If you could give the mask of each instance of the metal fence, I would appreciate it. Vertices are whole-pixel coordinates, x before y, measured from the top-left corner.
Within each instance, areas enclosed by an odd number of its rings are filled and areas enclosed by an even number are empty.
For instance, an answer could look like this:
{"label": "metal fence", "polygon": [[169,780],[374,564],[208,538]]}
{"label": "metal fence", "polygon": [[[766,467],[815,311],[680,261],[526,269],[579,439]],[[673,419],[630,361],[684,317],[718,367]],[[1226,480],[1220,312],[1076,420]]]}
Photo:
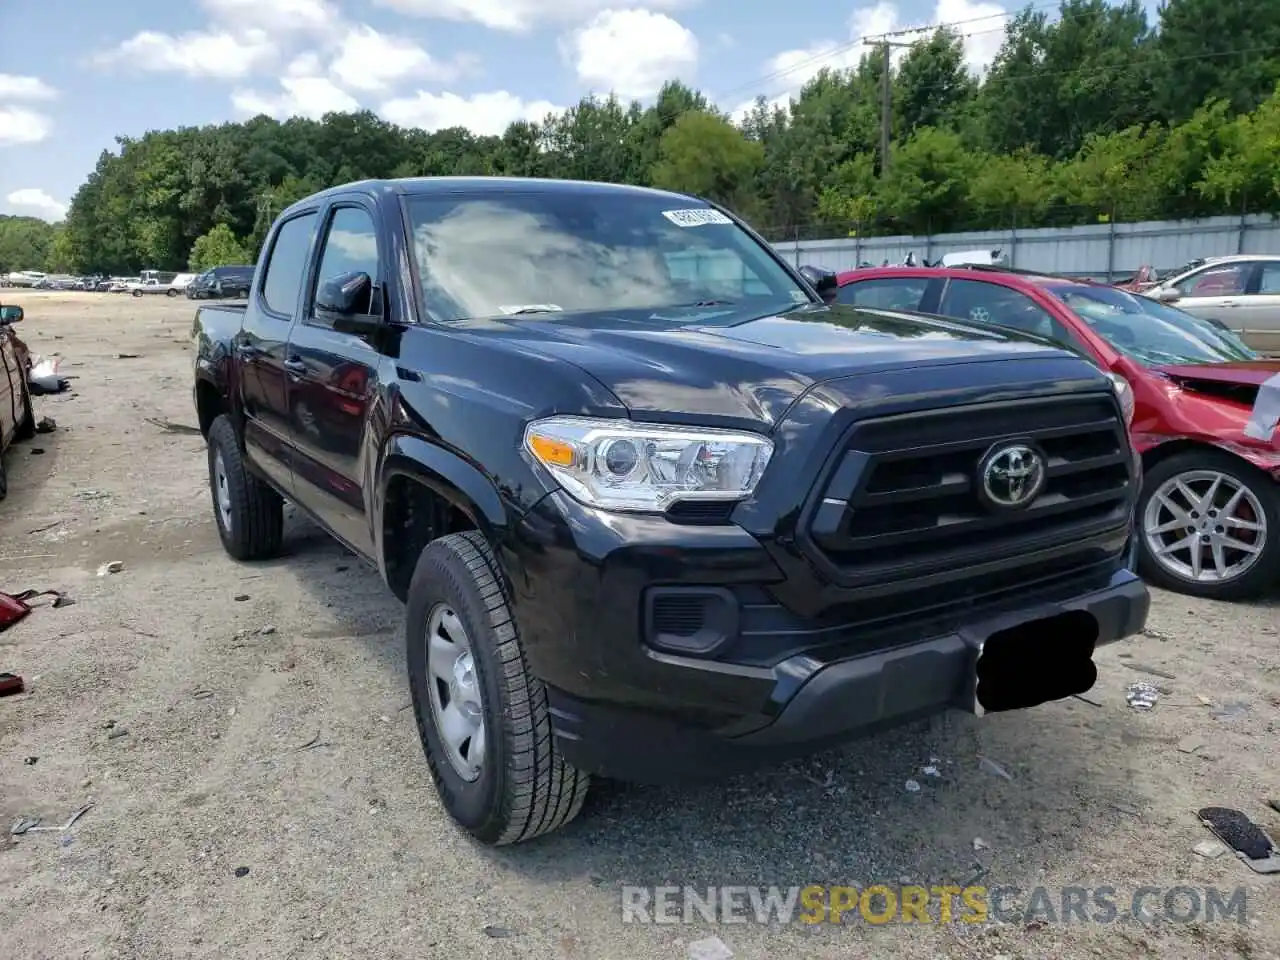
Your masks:
{"label": "metal fence", "polygon": [[1111,281],[1132,275],[1143,265],[1153,266],[1162,276],[1194,259],[1213,256],[1254,253],[1280,254],[1280,220],[1270,215],[1216,216],[1199,220],[1088,224],[1083,226],[996,230],[925,236],[884,236],[775,242],[774,247],[798,266],[808,264],[842,272],[863,264],[899,263],[912,252],[917,260],[935,261],[947,253],[975,250],[1002,250],[1008,266]]}

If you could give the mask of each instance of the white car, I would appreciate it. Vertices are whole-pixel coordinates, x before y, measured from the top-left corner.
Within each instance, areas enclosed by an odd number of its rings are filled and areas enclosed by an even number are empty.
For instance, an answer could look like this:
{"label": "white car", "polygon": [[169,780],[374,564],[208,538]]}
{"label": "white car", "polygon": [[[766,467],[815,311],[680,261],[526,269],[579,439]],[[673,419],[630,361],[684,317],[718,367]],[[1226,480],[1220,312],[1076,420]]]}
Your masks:
{"label": "white car", "polygon": [[196,278],[196,274],[183,273],[176,276],[166,287],[167,296],[174,297],[185,294],[188,285]]}
{"label": "white car", "polygon": [[133,297],[141,297],[147,295],[166,294],[170,292],[169,284],[161,283],[158,279],[153,278],[128,284],[128,290]]}
{"label": "white car", "polygon": [[140,278],[114,278],[108,288],[108,292],[115,293],[122,293],[131,291],[132,287],[141,283]]}

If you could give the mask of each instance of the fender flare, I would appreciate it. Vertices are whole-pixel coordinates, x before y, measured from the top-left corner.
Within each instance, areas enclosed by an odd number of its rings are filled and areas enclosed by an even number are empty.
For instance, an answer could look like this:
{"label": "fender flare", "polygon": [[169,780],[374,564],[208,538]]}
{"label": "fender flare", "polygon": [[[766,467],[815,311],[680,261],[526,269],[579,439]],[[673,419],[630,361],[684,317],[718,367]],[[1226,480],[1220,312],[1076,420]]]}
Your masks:
{"label": "fender flare", "polygon": [[1217,450],[1244,461],[1280,483],[1280,457],[1268,457],[1266,451],[1220,438],[1201,437],[1189,435],[1163,437],[1158,443],[1145,447],[1140,455],[1145,459],[1148,455],[1154,454],[1163,457],[1170,444],[1175,444],[1180,448],[1190,445]]}
{"label": "fender flare", "polygon": [[[391,481],[397,477],[406,477],[424,485],[466,515],[476,527],[495,547],[506,538],[510,523],[507,509],[498,490],[486,475],[459,456],[420,437],[402,434],[391,437],[384,448],[379,467],[376,516],[381,517],[386,506],[386,492]],[[380,566],[384,555],[383,530],[380,522],[375,532]]]}

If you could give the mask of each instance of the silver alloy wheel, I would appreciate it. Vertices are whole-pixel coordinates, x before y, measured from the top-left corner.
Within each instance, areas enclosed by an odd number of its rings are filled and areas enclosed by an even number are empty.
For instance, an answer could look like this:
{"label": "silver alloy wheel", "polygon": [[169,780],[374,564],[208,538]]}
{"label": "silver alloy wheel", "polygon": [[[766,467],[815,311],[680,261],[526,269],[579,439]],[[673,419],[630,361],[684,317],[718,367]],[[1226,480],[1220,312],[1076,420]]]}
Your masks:
{"label": "silver alloy wheel", "polygon": [[446,604],[438,603],[430,611],[426,634],[428,679],[434,724],[454,769],[463,780],[470,782],[480,777],[486,753],[486,733],[481,695],[469,639],[459,617]]}
{"label": "silver alloy wheel", "polygon": [[1257,563],[1266,546],[1268,533],[1266,514],[1257,496],[1236,478],[1216,470],[1187,470],[1168,479],[1150,497],[1143,515],[1143,533],[1149,553],[1165,571],[1179,579],[1200,583],[1220,583],[1234,580],[1243,575]]}
{"label": "silver alloy wheel", "polygon": [[215,453],[214,469],[215,493],[220,521],[224,530],[228,534],[232,532],[232,500],[229,485],[229,480],[223,455],[220,450]]}

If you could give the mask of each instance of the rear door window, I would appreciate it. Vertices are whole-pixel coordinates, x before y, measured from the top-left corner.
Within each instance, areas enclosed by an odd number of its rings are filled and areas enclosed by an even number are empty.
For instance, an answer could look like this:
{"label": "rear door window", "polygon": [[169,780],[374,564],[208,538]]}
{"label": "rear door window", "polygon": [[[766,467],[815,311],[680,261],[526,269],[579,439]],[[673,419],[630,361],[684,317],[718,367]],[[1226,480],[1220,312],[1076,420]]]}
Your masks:
{"label": "rear door window", "polygon": [[854,281],[841,286],[838,293],[838,302],[854,306],[892,310],[919,311],[929,282],[928,278],[904,277],[900,278],[874,278]]}
{"label": "rear door window", "polygon": [[297,306],[311,252],[317,217],[316,213],[310,212],[294,217],[280,226],[276,234],[266,266],[261,293],[267,310],[280,316],[292,318]]}
{"label": "rear door window", "polygon": [[1069,339],[1067,332],[1051,315],[1024,293],[1003,285],[971,280],[953,280],[948,283],[939,308],[941,314],[980,325],[995,324],[1063,342]]}

